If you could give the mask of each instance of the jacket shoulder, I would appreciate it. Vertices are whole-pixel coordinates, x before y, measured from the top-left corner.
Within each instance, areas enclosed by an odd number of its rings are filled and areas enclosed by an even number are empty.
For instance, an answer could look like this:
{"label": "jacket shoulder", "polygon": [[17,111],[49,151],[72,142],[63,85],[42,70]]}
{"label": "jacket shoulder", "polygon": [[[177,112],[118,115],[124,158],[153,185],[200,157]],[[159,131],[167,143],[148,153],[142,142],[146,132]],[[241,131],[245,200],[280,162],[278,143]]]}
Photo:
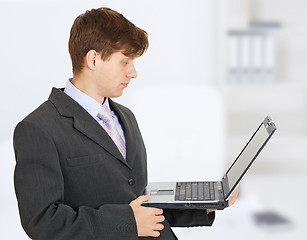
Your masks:
{"label": "jacket shoulder", "polygon": [[53,104],[48,100],[47,100],[34,110],[25,117],[21,122],[38,122],[36,123],[44,122],[49,119],[51,119],[51,115],[53,115],[57,113],[57,111]]}

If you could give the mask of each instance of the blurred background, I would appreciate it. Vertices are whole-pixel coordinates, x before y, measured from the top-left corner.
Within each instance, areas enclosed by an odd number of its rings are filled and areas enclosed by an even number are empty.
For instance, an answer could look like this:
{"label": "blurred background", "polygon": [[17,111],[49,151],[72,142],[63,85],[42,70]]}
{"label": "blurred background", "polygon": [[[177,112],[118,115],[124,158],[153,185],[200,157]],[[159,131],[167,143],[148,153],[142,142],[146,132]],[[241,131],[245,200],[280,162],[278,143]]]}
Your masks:
{"label": "blurred background", "polygon": [[[132,109],[138,120],[148,152],[149,181],[204,180],[219,180],[247,142],[265,116],[270,115],[278,129],[242,183],[239,197],[236,204],[230,208],[217,213],[215,222],[212,227],[174,229],[179,239],[203,239],[207,237],[214,239],[303,239],[307,232],[303,222],[307,213],[304,201],[307,196],[305,189],[307,177],[307,152],[305,148],[307,144],[307,37],[307,0],[157,0],[153,1],[137,0],[94,1],[50,0],[0,0],[0,60],[1,86],[0,185],[1,189],[0,220],[1,239],[28,239],[20,224],[13,183],[13,174],[15,161],[12,144],[12,134],[17,123],[48,98],[52,87],[64,87],[68,78],[72,76],[71,65],[67,45],[71,25],[76,17],[88,9],[104,6],[117,10],[136,25],[146,30],[149,36],[150,46],[146,54],[135,61],[139,77],[133,80],[118,101]],[[155,117],[158,110],[163,117],[163,123]]]}

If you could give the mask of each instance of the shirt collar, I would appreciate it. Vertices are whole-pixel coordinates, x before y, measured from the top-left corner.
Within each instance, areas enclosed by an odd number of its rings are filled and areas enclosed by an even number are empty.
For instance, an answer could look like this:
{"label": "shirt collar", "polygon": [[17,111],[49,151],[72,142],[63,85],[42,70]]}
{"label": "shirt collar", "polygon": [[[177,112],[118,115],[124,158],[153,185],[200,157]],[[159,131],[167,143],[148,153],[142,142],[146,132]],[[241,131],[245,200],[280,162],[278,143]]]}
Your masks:
{"label": "shirt collar", "polygon": [[[97,120],[99,119],[97,116],[99,112],[100,112],[102,108],[102,104],[97,101],[91,97],[84,93],[74,86],[71,82],[72,78],[67,81],[66,86],[64,90],[65,93],[81,105],[91,116]],[[106,98],[103,104],[104,107],[106,105],[109,109],[109,105],[108,98]]]}

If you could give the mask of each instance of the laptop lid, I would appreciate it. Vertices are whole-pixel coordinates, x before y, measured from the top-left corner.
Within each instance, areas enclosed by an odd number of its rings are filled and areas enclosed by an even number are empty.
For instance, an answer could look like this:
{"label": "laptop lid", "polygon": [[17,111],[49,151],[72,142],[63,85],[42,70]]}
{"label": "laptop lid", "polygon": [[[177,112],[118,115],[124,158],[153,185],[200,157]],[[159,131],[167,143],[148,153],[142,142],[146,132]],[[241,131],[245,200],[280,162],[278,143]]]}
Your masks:
{"label": "laptop lid", "polygon": [[261,151],[264,147],[275,131],[276,127],[271,118],[268,115],[261,124],[243,149],[239,155],[227,171],[222,180],[224,189],[224,195],[226,200],[228,200],[232,193],[240,182],[243,177],[247,172],[250,168]]}

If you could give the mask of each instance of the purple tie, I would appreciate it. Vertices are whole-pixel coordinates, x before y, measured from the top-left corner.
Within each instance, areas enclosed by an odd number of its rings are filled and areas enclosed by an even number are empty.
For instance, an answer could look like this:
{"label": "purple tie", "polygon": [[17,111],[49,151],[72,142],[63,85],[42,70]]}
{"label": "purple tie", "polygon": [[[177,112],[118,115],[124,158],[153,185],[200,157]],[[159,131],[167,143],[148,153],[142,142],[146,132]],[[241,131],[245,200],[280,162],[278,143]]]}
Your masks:
{"label": "purple tie", "polygon": [[111,112],[109,108],[105,103],[102,107],[101,111],[98,113],[97,117],[103,121],[103,126],[105,130],[112,139],[121,153],[124,158],[125,160],[126,158],[126,146],[125,142],[121,136],[120,135],[114,123],[113,118],[111,114]]}

